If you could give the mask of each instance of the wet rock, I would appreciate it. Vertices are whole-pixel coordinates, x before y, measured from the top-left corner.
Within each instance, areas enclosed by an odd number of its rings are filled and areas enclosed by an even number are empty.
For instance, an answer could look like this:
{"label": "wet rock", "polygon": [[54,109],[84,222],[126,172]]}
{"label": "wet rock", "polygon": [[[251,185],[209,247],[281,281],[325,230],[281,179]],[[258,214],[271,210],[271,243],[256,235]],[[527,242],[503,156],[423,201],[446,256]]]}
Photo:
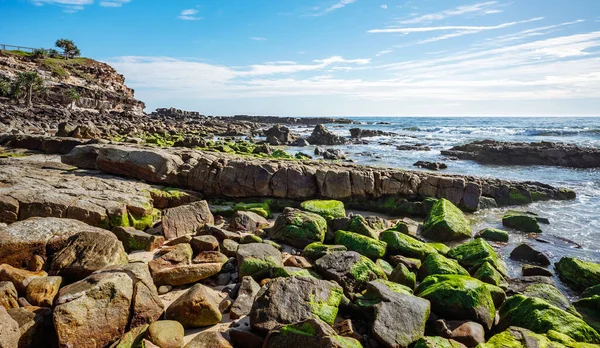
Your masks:
{"label": "wet rock", "polygon": [[373,260],[385,256],[387,244],[385,242],[355,233],[339,230],[335,234],[335,244],[339,245],[343,245],[349,250],[355,251]]}
{"label": "wet rock", "polygon": [[577,289],[584,289],[595,285],[600,284],[600,264],[569,257],[563,257],[559,262],[555,263],[555,268],[559,276],[571,286]]}
{"label": "wet rock", "polygon": [[157,321],[150,324],[147,330],[146,337],[149,341],[161,348],[180,348],[183,346],[184,338],[184,328],[178,321],[163,320],[161,321]]}
{"label": "wet rock", "polygon": [[472,234],[470,223],[466,218],[462,211],[449,201],[445,199],[440,199],[435,203],[430,211],[426,220],[423,225],[422,234],[428,238],[437,241],[450,241],[460,239],[470,238]]}
{"label": "wet rock", "polygon": [[316,261],[315,265],[316,271],[326,279],[335,281],[343,287],[347,296],[363,291],[369,281],[379,279],[387,279],[385,272],[369,259],[356,252],[351,251],[341,252],[338,251],[329,253]]}
{"label": "wet rock", "polygon": [[159,247],[164,243],[164,239],[162,236],[158,236],[152,235],[142,231],[137,230],[131,227],[115,227],[112,231],[117,237],[119,241],[121,241],[126,252],[132,252],[130,251],[140,250],[151,251]]}
{"label": "wet rock", "polygon": [[486,241],[478,238],[462,244],[453,248],[448,252],[447,256],[455,259],[464,267],[468,269],[474,268],[475,269],[479,268],[483,263],[488,262],[505,277],[508,275],[504,261],[500,258],[493,248]]}
{"label": "wet rock", "polygon": [[27,286],[26,291],[26,298],[28,302],[35,306],[46,307],[52,308],[54,300],[59,291],[62,281],[62,277],[52,276],[47,277],[38,277],[31,280]]}
{"label": "wet rock", "polygon": [[473,277],[480,280],[484,282],[492,285],[504,287],[506,284],[504,277],[493,265],[491,262],[486,261],[479,266],[477,270],[473,275]]}
{"label": "wet rock", "polygon": [[339,160],[346,159],[346,155],[345,152],[339,149],[326,149],[326,150],[322,152],[322,155],[325,160]]}
{"label": "wet rock", "polygon": [[207,287],[201,284],[195,284],[185,293],[171,304],[167,309],[165,315],[168,320],[174,320],[179,322],[186,328],[196,328],[214,325],[220,322],[222,318],[219,308],[218,302]]}
{"label": "wet rock", "polygon": [[413,164],[413,166],[427,169],[436,171],[444,169],[447,169],[447,165],[444,163],[438,162],[418,161]]}
{"label": "wet rock", "polygon": [[428,146],[423,145],[425,144],[417,144],[413,145],[400,145],[396,146],[396,149],[400,151],[429,151],[432,149]]}
{"label": "wet rock", "polygon": [[288,278],[278,278],[266,283],[257,295],[250,313],[250,323],[253,330],[262,333],[266,333],[280,325],[290,324],[313,318],[317,318],[331,325],[334,323],[343,294],[342,288],[333,282],[304,277],[290,277]]}
{"label": "wet rock", "polygon": [[265,131],[264,134],[268,143],[271,145],[285,145],[289,144],[295,140],[295,136],[292,135],[288,127],[280,125],[274,125],[274,126]]}
{"label": "wet rock", "polygon": [[255,232],[269,226],[269,222],[263,217],[253,212],[247,211],[236,211],[231,219],[231,228],[236,231]]}
{"label": "wet rock", "polygon": [[510,257],[511,259],[519,261],[523,261],[538,264],[544,266],[550,265],[550,261],[547,256],[540,252],[534,249],[530,245],[523,243],[521,243],[511,252]]}
{"label": "wet rock", "polygon": [[542,232],[542,231],[538,224],[539,218],[537,215],[530,213],[514,211],[509,211],[503,216],[502,221],[503,225],[507,227],[515,229],[519,231],[526,232],[534,232],[538,233]]}
{"label": "wet rock", "polygon": [[207,224],[214,224],[214,218],[210,210],[206,201],[200,201],[173,208],[167,209],[163,212],[162,223],[164,234],[166,239],[173,239],[182,236],[196,234]]}
{"label": "wet rock", "polygon": [[350,135],[352,139],[358,139],[366,137],[387,136],[392,136],[397,134],[394,133],[381,131],[381,130],[362,129],[360,128],[351,128],[350,130],[349,128]]}
{"label": "wet rock", "polygon": [[534,265],[525,264],[523,265],[522,266],[522,275],[526,277],[531,276],[543,276],[552,277],[553,273],[547,269],[546,268]]}
{"label": "wet rock", "polygon": [[282,255],[277,249],[270,245],[261,243],[253,243],[251,244],[240,245],[237,250],[237,257],[239,277],[241,279],[246,276],[251,276],[256,280],[261,280],[270,276],[274,269],[283,268]]}
{"label": "wet rock", "polygon": [[359,341],[353,338],[340,336],[328,325],[319,319],[313,318],[296,323],[286,325],[278,329],[270,331],[264,342],[263,348],[287,348],[292,347],[319,348],[323,347],[340,348],[363,348]]}
{"label": "wet rock", "polygon": [[260,286],[255,282],[253,278],[249,276],[245,276],[240,283],[240,287],[238,291],[238,295],[230,310],[230,318],[235,320],[249,314],[253,304],[255,296],[260,291]]}
{"label": "wet rock", "polygon": [[275,240],[283,242],[299,248],[303,248],[309,244],[315,242],[323,242],[327,229],[327,223],[324,218],[317,214],[303,211],[291,208],[287,208],[278,216],[274,225],[268,232],[269,237]]}
{"label": "wet rock", "polygon": [[500,242],[508,242],[509,238],[508,232],[502,230],[491,228],[485,228],[477,233],[476,238],[482,238],[489,241]]}
{"label": "wet rock", "polygon": [[8,310],[8,309],[15,308],[19,307],[18,301],[18,294],[16,289],[12,282],[6,281],[0,281],[0,307],[3,307]]}
{"label": "wet rock", "polygon": [[310,137],[307,139],[310,144],[315,145],[343,145],[347,143],[346,139],[340,136],[338,136],[330,132],[325,125],[319,124],[314,129]]}

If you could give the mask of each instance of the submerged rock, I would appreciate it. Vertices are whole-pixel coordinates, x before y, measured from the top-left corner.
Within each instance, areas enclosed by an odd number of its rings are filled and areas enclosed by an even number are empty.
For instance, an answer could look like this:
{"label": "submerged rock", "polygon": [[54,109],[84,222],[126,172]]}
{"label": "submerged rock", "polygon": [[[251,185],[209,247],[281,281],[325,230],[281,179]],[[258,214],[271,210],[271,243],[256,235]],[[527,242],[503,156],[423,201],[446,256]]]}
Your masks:
{"label": "submerged rock", "polygon": [[509,241],[509,237],[508,232],[501,230],[493,228],[485,228],[477,233],[476,237],[485,239],[485,240],[497,242],[507,242]]}
{"label": "submerged rock", "polygon": [[539,226],[539,222],[541,218],[535,214],[531,213],[515,211],[510,210],[502,217],[502,222],[504,226],[515,229],[519,231],[526,232],[533,232],[538,233],[543,232]]}
{"label": "submerged rock", "polygon": [[540,252],[534,249],[529,245],[525,243],[522,243],[516,247],[510,254],[510,258],[515,260],[528,262],[538,264],[544,266],[550,265],[550,261],[547,256]]}

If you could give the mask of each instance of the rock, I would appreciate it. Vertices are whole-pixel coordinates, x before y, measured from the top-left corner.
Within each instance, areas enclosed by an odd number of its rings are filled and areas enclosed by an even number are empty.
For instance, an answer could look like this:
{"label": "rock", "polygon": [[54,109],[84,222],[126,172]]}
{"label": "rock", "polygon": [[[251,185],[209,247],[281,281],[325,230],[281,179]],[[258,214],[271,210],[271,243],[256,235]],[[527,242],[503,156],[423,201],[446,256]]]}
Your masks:
{"label": "rock", "polygon": [[250,244],[240,245],[237,250],[237,255],[239,278],[241,279],[246,276],[252,276],[254,279],[259,280],[270,276],[274,269],[281,268],[283,267],[282,257],[280,252],[271,245],[260,243],[254,243]]}
{"label": "rock", "polygon": [[430,314],[430,302],[414,296],[410,292],[400,290],[396,287],[390,287],[389,282],[377,280],[368,283],[365,293],[360,298],[358,304],[369,313],[368,316],[373,318],[371,330],[374,337],[383,347],[406,347],[417,340],[424,335],[425,330],[425,326]]}
{"label": "rock", "polygon": [[510,257],[513,260],[529,262],[537,264],[544,266],[550,265],[550,261],[547,256],[540,252],[534,249],[529,245],[525,243],[521,243],[511,252]]}
{"label": "rock", "polygon": [[30,271],[35,272],[39,272],[43,270],[45,264],[45,260],[40,256],[38,255],[34,255],[30,261],[27,269]]}
{"label": "rock", "polygon": [[436,321],[436,332],[442,337],[454,340],[463,344],[468,347],[474,347],[481,343],[485,343],[485,329],[481,324],[470,321],[446,321],[442,319]]}
{"label": "rock", "polygon": [[204,235],[202,236],[197,236],[192,239],[190,243],[194,253],[199,253],[205,251],[219,251],[219,242],[214,236],[210,235]]}
{"label": "rock", "polygon": [[396,149],[400,151],[429,151],[432,149],[428,146],[424,146],[423,144],[417,144],[413,145],[400,145],[396,146]]}
{"label": "rock", "polygon": [[311,268],[312,264],[305,258],[301,256],[289,255],[289,256],[285,258],[283,262],[284,266],[296,267],[301,268]]}
{"label": "rock", "polygon": [[315,145],[343,145],[347,143],[346,139],[340,136],[338,136],[330,132],[325,125],[319,124],[314,129],[311,135],[307,140],[310,144]]}
{"label": "rock", "polygon": [[430,301],[432,310],[435,314],[446,319],[457,320],[470,320],[475,321],[483,325],[487,329],[491,329],[496,315],[496,307],[502,303],[505,297],[504,293],[499,287],[484,283],[468,276],[456,275],[434,275],[425,278],[417,288],[415,292],[416,295]]}
{"label": "rock", "polygon": [[482,230],[477,233],[476,238],[482,238],[489,241],[500,242],[508,242],[509,238],[509,234],[505,231],[493,228],[486,228]]}
{"label": "rock", "polygon": [[52,308],[54,300],[59,291],[62,281],[62,277],[52,276],[48,277],[37,277],[32,279],[26,287],[26,297],[28,302],[35,306],[46,307]]}
{"label": "rock", "polygon": [[337,160],[346,159],[346,155],[345,152],[339,149],[326,149],[322,154],[322,155],[325,160]]}
{"label": "rock", "polygon": [[482,281],[489,284],[497,286],[502,286],[507,285],[502,275],[490,262],[486,261],[482,265],[478,267],[477,271],[473,275],[473,277]]}
{"label": "rock", "polygon": [[423,225],[422,234],[427,238],[438,241],[450,241],[460,239],[470,238],[472,234],[470,223],[466,218],[461,210],[449,201],[445,199],[440,199],[435,203],[430,211],[426,220]]}
{"label": "rock", "polygon": [[261,333],[266,333],[281,325],[296,323],[303,320],[317,318],[332,326],[338,311],[338,307],[343,297],[343,291],[341,287],[333,282],[304,277],[290,277],[288,278],[277,278],[266,283],[257,295],[250,313],[250,323],[252,330]]}
{"label": "rock", "polygon": [[266,201],[262,202],[254,203],[243,203],[245,202],[236,203],[233,207],[234,212],[237,211],[246,211],[255,213],[259,215],[264,218],[271,218],[272,215],[269,203]]}
{"label": "rock", "polygon": [[351,232],[357,233],[361,235],[369,237],[378,241],[379,237],[379,231],[377,231],[369,225],[369,222],[362,216],[360,215],[350,216],[350,221],[346,229],[342,229]]}
{"label": "rock", "polygon": [[260,291],[260,286],[254,280],[251,276],[246,276],[242,278],[240,283],[240,287],[238,291],[238,295],[230,310],[230,318],[235,320],[249,314],[253,305],[255,296]]}
{"label": "rock", "polygon": [[456,342],[456,341],[437,336],[431,337],[423,337],[418,340],[415,344],[413,348],[467,348],[463,344]]}
{"label": "rock", "polygon": [[0,264],[0,282],[6,281],[11,282],[14,286],[18,293],[24,293],[27,285],[31,279],[38,277],[43,277],[47,276],[47,273],[42,271],[38,272],[33,272],[13,267],[7,264]]}
{"label": "rock", "polygon": [[173,287],[170,285],[163,285],[159,287],[158,287],[157,291],[159,295],[162,295],[167,293],[171,291]]}
{"label": "rock", "polygon": [[314,213],[306,212],[290,208],[286,208],[283,213],[278,216],[274,225],[268,232],[269,237],[275,240],[283,242],[299,248],[304,248],[309,244],[315,242],[323,242],[327,229],[327,223],[325,219],[319,215]]}
{"label": "rock", "polygon": [[119,241],[121,241],[126,252],[130,252],[136,250],[140,250],[151,251],[155,249],[160,247],[164,242],[164,238],[161,236],[155,236],[135,229],[131,227],[115,227],[112,231],[117,237]]}
{"label": "rock", "polygon": [[278,329],[270,331],[264,342],[263,348],[286,348],[293,347],[316,348],[326,347],[337,348],[363,348],[359,341],[353,338],[340,336],[328,325],[319,319],[312,318],[296,323],[286,325]]}
{"label": "rock", "polygon": [[0,347],[5,348],[16,348],[19,346],[20,332],[18,323],[14,320],[11,317],[3,306],[0,306],[0,322],[2,322],[2,325],[0,325]]}
{"label": "rock", "polygon": [[342,218],[346,216],[345,208],[343,202],[335,200],[311,200],[300,203],[300,207],[301,209],[309,212],[318,214],[328,220],[338,218]]}
{"label": "rock", "polygon": [[269,226],[269,222],[263,217],[253,212],[247,211],[236,211],[231,219],[231,228],[237,231],[251,232],[255,232]]}
{"label": "rock", "polygon": [[365,137],[386,136],[392,136],[397,135],[397,134],[389,132],[385,132],[380,130],[362,129],[358,128],[351,128],[350,130],[349,128],[350,134],[352,139],[359,139]]}
{"label": "rock", "polygon": [[539,298],[526,297],[521,295],[515,295],[506,300],[500,308],[499,312],[500,320],[498,326],[498,330],[503,330],[507,329],[511,326],[517,326],[528,329],[534,332],[541,334],[547,333],[551,330],[564,334],[579,342],[594,343],[600,343],[600,335],[592,328],[581,319]]}
{"label": "rock", "polygon": [[600,330],[600,296],[598,295],[583,297],[573,303],[576,312],[571,311],[572,314],[579,315],[583,318],[585,322],[597,331]]}
{"label": "rock", "polygon": [[275,125],[264,132],[267,142],[271,145],[287,145],[293,142],[295,138],[287,127],[280,125]]}
{"label": "rock", "polygon": [[502,217],[502,221],[503,225],[507,227],[515,229],[519,231],[526,232],[533,232],[538,233],[543,232],[539,226],[538,222],[538,218],[536,215],[528,213],[514,211],[510,211]]}
{"label": "rock", "polygon": [[552,277],[553,273],[545,268],[543,267],[538,266],[534,265],[524,264],[522,266],[522,275],[526,277],[533,276],[541,276]]}
{"label": "rock", "polygon": [[4,307],[5,309],[18,308],[19,306],[18,301],[18,294],[16,289],[12,282],[6,281],[0,281],[0,307]]}
{"label": "rock", "polygon": [[219,308],[218,302],[207,287],[201,284],[195,284],[185,293],[171,304],[167,309],[165,315],[166,319],[177,321],[182,324],[184,328],[196,328],[214,325],[220,322],[222,318]]}
{"label": "rock", "polygon": [[470,268],[477,268],[485,262],[491,262],[489,263],[504,276],[508,275],[505,263],[500,258],[493,248],[486,242],[482,239],[478,238],[455,247],[450,250],[447,255],[448,256],[457,260],[463,267]]}
{"label": "rock", "polygon": [[417,258],[423,260],[428,254],[437,254],[438,252],[435,248],[426,243],[420,241],[397,231],[388,230],[380,233],[380,239],[387,243],[387,247],[388,253],[394,255],[398,254],[409,257]]}
{"label": "rock", "polygon": [[441,255],[437,254],[429,254],[423,261],[422,265],[419,269],[419,277],[421,280],[425,278],[430,275],[453,274],[469,276],[469,272],[462,267],[456,260],[449,259]]}
{"label": "rock", "polygon": [[236,257],[239,246],[239,243],[229,239],[225,239],[222,243],[221,248],[224,254],[229,257]]}
{"label": "rock", "polygon": [[417,272],[421,266],[422,264],[421,260],[413,258],[410,258],[399,255],[395,255],[391,257],[390,256],[390,260],[391,264],[396,266],[401,263],[405,265],[409,270],[413,272]]}
{"label": "rock", "polygon": [[214,224],[214,218],[210,210],[206,201],[197,201],[189,204],[163,210],[162,223],[164,234],[166,239],[173,239],[185,235],[197,234],[206,224]]}
{"label": "rock", "polygon": [[262,337],[254,333],[248,329],[235,328],[228,331],[231,340],[235,347],[244,348],[263,348],[263,341],[264,341]]}
{"label": "rock", "polygon": [[362,340],[362,336],[358,333],[357,329],[351,319],[348,319],[341,321],[334,325],[334,330],[341,336],[354,338],[358,340]]}
{"label": "rock", "polygon": [[146,324],[132,329],[123,335],[119,341],[110,346],[113,348],[130,348],[139,347],[145,339],[144,338],[148,329],[149,325]]}
{"label": "rock", "polygon": [[81,232],[69,238],[66,246],[55,254],[50,264],[49,274],[54,275],[59,275],[66,278],[77,280],[83,279],[94,272],[109,266],[127,264],[129,259],[123,248],[123,244],[112,233],[85,232]]}
{"label": "rock", "polygon": [[193,253],[190,244],[179,244],[168,249],[165,254],[149,262],[148,266],[155,284],[159,286],[164,285],[169,285],[176,286],[194,283],[198,281],[212,276],[220,272],[222,268],[222,262],[221,258],[208,263],[193,263],[191,258]]}
{"label": "rock", "polygon": [[326,245],[320,242],[313,242],[305,247],[302,253],[303,256],[313,260],[316,260],[324,256],[329,253],[339,251],[347,251],[346,247],[342,245]]}
{"label": "rock", "polygon": [[369,259],[356,252],[350,251],[344,252],[335,252],[329,253],[316,261],[315,266],[318,273],[328,280],[333,280],[342,286],[347,296],[350,296],[354,293],[359,293],[365,289],[368,282],[372,280],[381,279],[387,279],[385,272]]}
{"label": "rock", "polygon": [[290,144],[290,146],[294,146],[301,147],[309,146],[310,144],[307,140],[302,138],[299,138]]}
{"label": "rock", "polygon": [[559,262],[555,263],[555,268],[560,278],[573,287],[581,290],[595,285],[600,284],[600,264],[569,257],[563,257]]}
{"label": "rock", "polygon": [[56,302],[53,314],[54,325],[60,346],[75,347],[106,346],[122,336],[129,321],[130,311],[133,294],[133,282],[130,276],[121,272],[109,272],[105,273],[94,274],[81,281],[68,285],[60,290]]}
{"label": "rock", "polygon": [[41,315],[25,308],[14,308],[7,311],[11,318],[18,323],[20,333],[19,344],[20,347],[36,347],[43,346],[45,342],[44,331],[44,316]]}
{"label": "rock", "polygon": [[530,143],[518,142],[503,142],[492,140],[479,140],[464,145],[456,146],[446,151],[442,151],[442,155],[453,156],[463,159],[468,159],[483,163],[506,165],[538,165],[561,166],[581,168],[593,168],[600,167],[600,152],[597,148],[589,147],[581,147],[576,145],[564,143],[542,142],[534,142]]}
{"label": "rock", "polygon": [[447,169],[447,165],[444,163],[438,162],[418,161],[413,164],[413,166],[414,166],[427,169],[436,171],[439,170],[443,169]]}
{"label": "rock", "polygon": [[182,244],[189,244],[191,241],[193,237],[192,235],[184,235],[170,240],[165,243],[164,245],[167,246],[174,246]]}
{"label": "rock", "polygon": [[150,324],[147,330],[146,337],[149,341],[161,348],[182,348],[184,341],[184,328],[178,321],[163,320],[161,321],[157,321]]}
{"label": "rock", "polygon": [[487,343],[479,345],[478,348],[494,348],[513,347],[534,348],[538,347],[559,348],[563,348],[565,346],[548,338],[546,335],[536,334],[535,332],[519,327],[512,326],[508,328],[506,331],[499,333],[490,338]]}
{"label": "rock", "polygon": [[536,283],[525,286],[519,293],[524,296],[538,298],[544,300],[552,305],[557,307],[570,313],[580,318],[580,316],[572,305],[570,301],[561,293],[555,285],[548,284],[542,283]]}
{"label": "rock", "polygon": [[387,244],[385,242],[381,241],[355,233],[340,230],[335,233],[335,244],[344,245],[348,250],[355,251],[373,260],[385,256]]}
{"label": "rock", "polygon": [[211,331],[204,331],[195,336],[189,343],[184,346],[184,348],[234,348],[229,341],[224,338],[221,332]]}
{"label": "rock", "polygon": [[403,285],[407,287],[412,291],[414,291],[416,284],[416,277],[415,273],[411,272],[404,264],[400,263],[393,269],[389,277],[390,281]]}

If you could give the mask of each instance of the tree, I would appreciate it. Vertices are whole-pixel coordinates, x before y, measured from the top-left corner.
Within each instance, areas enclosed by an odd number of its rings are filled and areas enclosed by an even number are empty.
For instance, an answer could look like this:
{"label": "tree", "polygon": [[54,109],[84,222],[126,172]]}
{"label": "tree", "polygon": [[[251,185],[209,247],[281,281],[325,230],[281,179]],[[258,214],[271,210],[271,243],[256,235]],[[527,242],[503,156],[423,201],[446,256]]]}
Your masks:
{"label": "tree", "polygon": [[69,108],[71,109],[75,106],[75,102],[80,100],[81,98],[80,94],[78,93],[76,89],[72,88],[71,88],[67,90],[66,95],[69,101]]}
{"label": "tree", "polygon": [[32,98],[34,93],[43,90],[44,86],[44,82],[42,78],[35,71],[19,73],[15,82],[15,88],[13,88],[13,94],[18,98],[24,92],[27,103],[27,107],[32,106]]}
{"label": "tree", "polygon": [[66,60],[67,59],[78,56],[80,55],[80,51],[73,41],[65,39],[60,39],[56,41],[55,46],[63,50],[63,54]]}

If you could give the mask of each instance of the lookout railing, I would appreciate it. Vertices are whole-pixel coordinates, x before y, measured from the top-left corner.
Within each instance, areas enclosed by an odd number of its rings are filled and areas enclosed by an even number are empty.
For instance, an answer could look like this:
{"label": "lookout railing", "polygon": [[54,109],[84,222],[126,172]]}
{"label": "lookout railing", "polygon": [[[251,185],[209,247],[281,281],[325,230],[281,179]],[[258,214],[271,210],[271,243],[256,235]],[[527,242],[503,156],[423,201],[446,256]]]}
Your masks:
{"label": "lookout railing", "polygon": [[0,44],[0,51],[12,50],[15,48],[19,51],[28,51],[32,52],[37,49],[35,48],[27,47],[23,46],[19,46],[4,44]]}

